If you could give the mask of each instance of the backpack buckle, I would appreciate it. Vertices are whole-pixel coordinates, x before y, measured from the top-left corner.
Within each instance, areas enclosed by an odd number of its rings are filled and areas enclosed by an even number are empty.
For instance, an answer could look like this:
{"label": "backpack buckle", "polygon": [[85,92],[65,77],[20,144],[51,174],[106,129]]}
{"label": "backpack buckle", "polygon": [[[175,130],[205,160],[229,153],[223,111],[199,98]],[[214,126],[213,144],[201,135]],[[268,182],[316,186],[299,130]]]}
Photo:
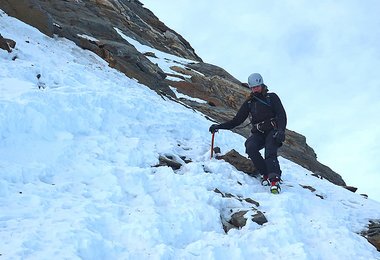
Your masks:
{"label": "backpack buckle", "polygon": [[261,121],[263,122],[260,122],[256,124],[254,124],[254,126],[256,129],[257,130],[262,133],[265,133],[265,131],[261,129],[261,127],[265,122],[266,121]]}
{"label": "backpack buckle", "polygon": [[261,122],[254,124],[253,125],[254,129],[260,132],[260,133],[264,133],[268,131],[273,129],[277,129],[277,127],[276,123],[275,118],[272,118],[268,120],[265,120]]}

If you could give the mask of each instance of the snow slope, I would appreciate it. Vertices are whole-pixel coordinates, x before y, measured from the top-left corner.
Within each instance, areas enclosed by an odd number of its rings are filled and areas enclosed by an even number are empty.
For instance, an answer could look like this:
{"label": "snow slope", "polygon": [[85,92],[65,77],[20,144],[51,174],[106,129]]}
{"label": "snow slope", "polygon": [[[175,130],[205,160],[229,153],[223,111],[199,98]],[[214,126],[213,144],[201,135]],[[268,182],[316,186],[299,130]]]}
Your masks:
{"label": "snow slope", "polygon": [[[0,259],[276,259],[380,259],[380,253],[358,234],[372,218],[380,218],[380,204],[312,176],[310,172],[280,157],[284,182],[282,195],[273,195],[255,179],[248,176],[224,162],[209,158],[210,138],[208,128],[211,123],[203,115],[159,96],[148,88],[108,67],[106,63],[91,52],[80,49],[71,42],[60,38],[48,38],[35,29],[0,12],[0,33],[18,42],[12,54],[0,49]],[[254,199],[260,203],[258,209],[263,211],[269,222],[261,226],[250,221],[240,230],[232,229],[225,235],[220,218],[222,210],[250,207],[247,203],[222,197],[213,191],[215,188],[235,195]],[[234,149],[244,154],[244,138],[229,131],[217,133],[215,142],[224,152]],[[157,164],[159,155],[184,156],[193,161],[175,172],[170,167],[151,167]],[[298,184],[314,186],[315,192],[303,188]]]}

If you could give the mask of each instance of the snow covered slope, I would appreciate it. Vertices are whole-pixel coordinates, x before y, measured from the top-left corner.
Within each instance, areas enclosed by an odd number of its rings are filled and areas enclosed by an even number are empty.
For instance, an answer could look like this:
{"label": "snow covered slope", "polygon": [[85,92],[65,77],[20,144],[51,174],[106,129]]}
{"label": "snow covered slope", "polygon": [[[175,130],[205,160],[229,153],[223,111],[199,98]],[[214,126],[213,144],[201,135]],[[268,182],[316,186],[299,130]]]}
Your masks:
{"label": "snow covered slope", "polygon": [[[0,13],[0,31],[3,36],[17,41],[16,49],[11,53],[0,51],[0,259],[277,259],[380,259],[380,253],[358,234],[371,218],[380,218],[380,204],[312,176],[310,172],[284,159],[280,159],[284,182],[282,195],[273,195],[255,179],[248,176],[224,162],[209,158],[210,138],[208,128],[211,123],[200,114],[159,96],[151,90],[107,66],[105,62],[90,52],[82,50],[67,40],[48,38],[35,29]],[[216,188],[220,191],[256,200],[269,222],[261,226],[250,221],[240,230],[232,229],[226,235],[221,224],[220,215],[223,210],[248,207],[247,203],[225,198],[214,192]],[[229,131],[217,133],[216,144],[224,151],[234,149],[244,154],[244,138]],[[175,172],[169,167],[156,167],[160,155],[181,156],[193,160]],[[311,186],[317,191],[302,188],[300,184]]]}

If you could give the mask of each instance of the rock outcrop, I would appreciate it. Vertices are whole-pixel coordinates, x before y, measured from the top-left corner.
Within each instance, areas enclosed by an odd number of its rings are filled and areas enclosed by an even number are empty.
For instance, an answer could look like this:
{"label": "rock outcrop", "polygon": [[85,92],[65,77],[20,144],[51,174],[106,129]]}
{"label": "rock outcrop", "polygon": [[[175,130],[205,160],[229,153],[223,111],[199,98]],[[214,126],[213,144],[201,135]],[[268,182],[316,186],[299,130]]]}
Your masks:
{"label": "rock outcrop", "polygon": [[371,220],[369,223],[368,228],[367,230],[362,232],[361,234],[375,247],[380,253],[380,220]]}
{"label": "rock outcrop", "polygon": [[[207,101],[202,103],[186,99],[181,100],[181,103],[199,111],[215,121],[221,122],[232,118],[249,93],[249,89],[223,69],[214,65],[204,63],[187,41],[181,36],[161,22],[152,12],[146,9],[138,0],[1,0],[0,6],[8,15],[13,16],[37,28],[48,36],[56,35],[67,38],[81,47],[92,51],[108,62],[110,66],[117,69],[161,94],[176,98],[169,85],[176,88],[180,92],[189,96]],[[280,155],[308,169],[317,175],[326,179],[338,185],[346,185],[341,176],[317,161],[316,155],[312,148],[307,145],[305,137],[291,130],[287,130],[285,143],[279,152]],[[130,43],[121,37],[115,28],[121,31],[126,35],[142,44],[149,46],[155,49],[194,61],[187,64],[185,69],[175,66],[171,68],[178,80],[170,80],[171,73],[165,72],[147,57],[156,55],[152,53],[141,53]],[[250,131],[247,121],[246,126],[234,129],[235,132],[247,137]]]}
{"label": "rock outcrop", "polygon": [[48,36],[57,35],[71,40],[81,47],[93,51],[108,62],[113,67],[153,89],[172,94],[166,83],[162,83],[165,75],[159,67],[151,62],[118,34],[115,28],[120,29],[124,34],[141,43],[168,52],[197,61],[201,61],[188,42],[161,22],[147,9],[138,1],[114,0],[94,0],[80,1],[68,0],[64,1],[52,0],[48,1],[40,0],[1,0],[0,7],[7,13],[37,28]]}
{"label": "rock outcrop", "polygon": [[0,33],[0,48],[7,51],[9,53],[13,51],[11,50],[15,47],[16,43],[16,42],[10,39],[4,38]]}
{"label": "rock outcrop", "polygon": [[242,171],[252,176],[258,175],[258,173],[256,173],[256,169],[254,165],[251,160],[241,155],[236,151],[232,150],[223,155],[217,155],[216,158],[218,159],[222,159],[234,166],[237,170]]}
{"label": "rock outcrop", "polygon": [[231,200],[231,206],[225,208],[221,210],[221,214],[220,216],[224,231],[227,233],[231,228],[239,229],[243,227],[247,224],[247,220],[250,219],[250,221],[254,222],[260,225],[262,225],[268,222],[267,218],[265,216],[261,211],[256,208],[260,206],[258,202],[250,198],[244,198],[228,193],[224,193],[217,189],[215,189],[214,192],[221,195],[223,198]]}

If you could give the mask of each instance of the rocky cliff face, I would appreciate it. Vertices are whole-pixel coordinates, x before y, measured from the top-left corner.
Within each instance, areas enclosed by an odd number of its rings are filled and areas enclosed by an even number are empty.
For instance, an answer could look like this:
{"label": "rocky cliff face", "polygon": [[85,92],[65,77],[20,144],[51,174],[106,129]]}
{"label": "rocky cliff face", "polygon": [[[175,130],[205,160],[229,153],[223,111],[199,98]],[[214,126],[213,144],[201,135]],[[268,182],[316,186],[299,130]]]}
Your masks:
{"label": "rocky cliff face", "polygon": [[[216,121],[221,122],[232,118],[249,93],[249,89],[223,69],[213,65],[204,63],[187,41],[180,35],[166,26],[151,12],[138,1],[129,0],[0,0],[0,6],[8,15],[13,16],[37,28],[42,32],[51,37],[57,35],[71,40],[81,47],[92,51],[107,61],[110,66],[117,69],[163,95],[179,100],[168,85],[173,86],[180,92],[189,96],[202,99],[208,102],[201,103],[187,99],[180,99],[181,103],[199,111]],[[317,161],[315,152],[307,145],[305,137],[291,130],[287,130],[287,137],[283,146],[280,150],[280,155],[314,172],[316,176],[323,177],[336,184],[344,186],[345,184],[341,176]],[[148,58],[155,53],[140,52],[131,44],[120,36],[115,28],[121,30],[124,34],[140,43],[161,51],[191,60],[184,68],[180,66],[174,66],[170,68],[173,73],[163,70]],[[233,130],[247,137],[249,134],[250,126]]]}

